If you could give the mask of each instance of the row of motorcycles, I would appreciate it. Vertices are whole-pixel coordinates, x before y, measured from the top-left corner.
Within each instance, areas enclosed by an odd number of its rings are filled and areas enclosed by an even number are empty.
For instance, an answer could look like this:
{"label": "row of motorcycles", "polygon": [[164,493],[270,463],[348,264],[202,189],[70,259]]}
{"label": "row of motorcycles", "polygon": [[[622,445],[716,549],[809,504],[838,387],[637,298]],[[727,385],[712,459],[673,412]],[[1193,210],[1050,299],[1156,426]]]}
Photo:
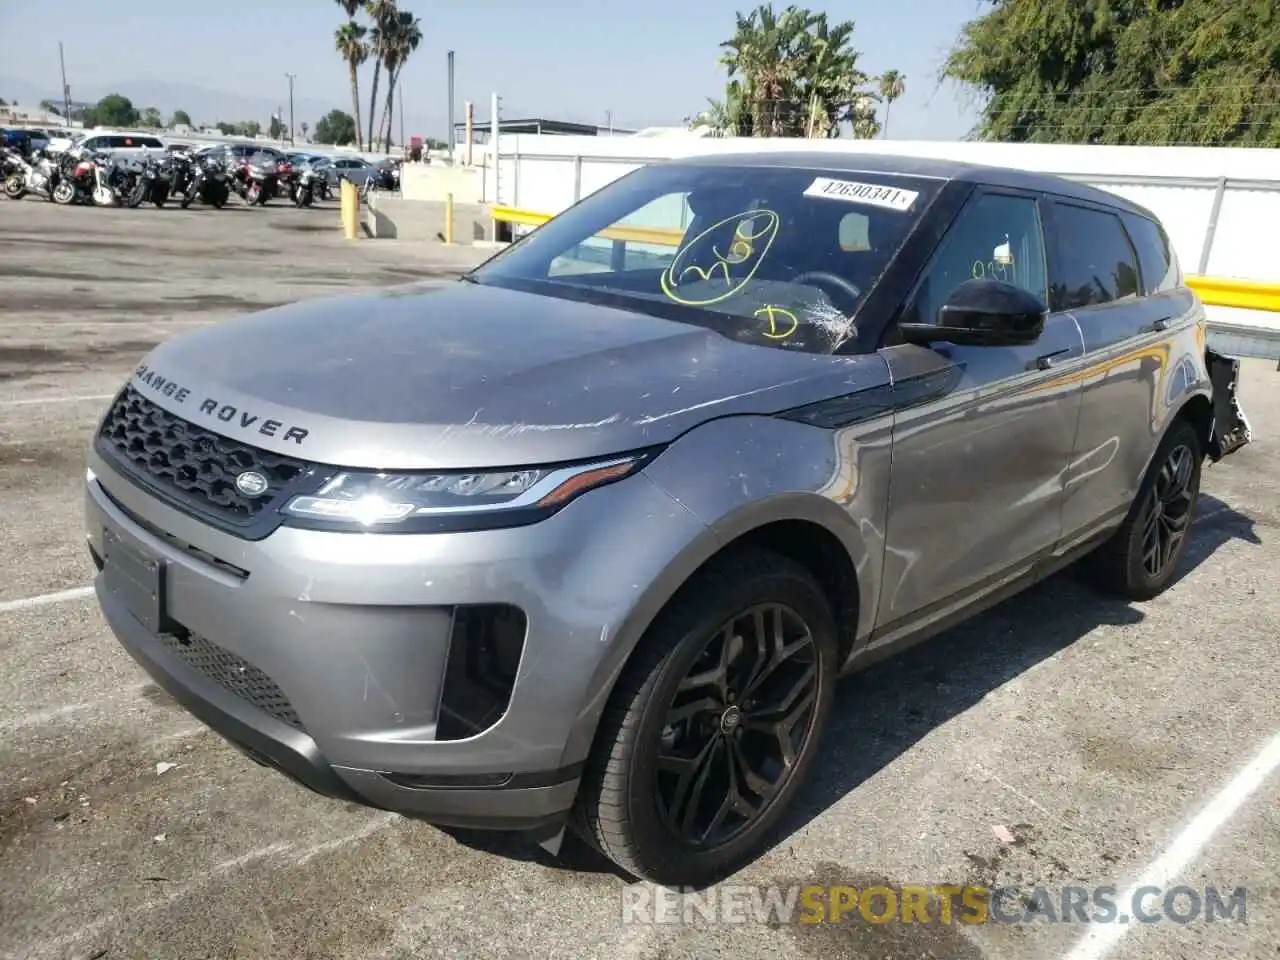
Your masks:
{"label": "row of motorcycles", "polygon": [[294,167],[263,154],[243,158],[215,151],[192,154],[180,151],[139,157],[111,156],[74,146],[61,154],[37,149],[27,156],[12,147],[0,147],[0,176],[6,197],[17,200],[30,194],[63,205],[79,204],[137,207],[146,202],[162,208],[172,198],[184,209],[196,201],[220,209],[234,194],[249,205],[265,205],[269,199],[285,196],[298,207],[310,206],[316,199],[329,199],[331,192],[326,170],[311,165]]}

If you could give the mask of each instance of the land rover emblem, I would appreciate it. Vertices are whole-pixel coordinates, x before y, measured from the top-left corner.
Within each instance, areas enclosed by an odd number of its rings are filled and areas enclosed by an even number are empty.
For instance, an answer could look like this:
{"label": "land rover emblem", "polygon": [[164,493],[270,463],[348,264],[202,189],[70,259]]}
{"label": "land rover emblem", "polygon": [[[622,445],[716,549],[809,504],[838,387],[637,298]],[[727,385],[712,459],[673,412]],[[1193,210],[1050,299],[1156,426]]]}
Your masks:
{"label": "land rover emblem", "polygon": [[249,498],[256,498],[267,492],[269,485],[267,478],[259,472],[253,471],[246,471],[239,474],[235,479],[234,484],[238,492]]}

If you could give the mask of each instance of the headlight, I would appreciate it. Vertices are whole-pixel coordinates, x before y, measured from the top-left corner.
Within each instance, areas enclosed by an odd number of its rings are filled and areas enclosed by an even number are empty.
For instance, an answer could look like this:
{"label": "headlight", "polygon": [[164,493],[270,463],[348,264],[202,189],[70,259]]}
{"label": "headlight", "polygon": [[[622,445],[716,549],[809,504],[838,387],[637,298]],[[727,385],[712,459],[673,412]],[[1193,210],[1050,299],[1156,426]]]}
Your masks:
{"label": "headlight", "polygon": [[651,456],[635,455],[577,465],[492,471],[421,473],[369,473],[350,471],[337,474],[314,494],[295,496],[285,507],[286,514],[299,520],[367,529],[400,525],[418,526],[414,520],[491,520],[498,524],[530,522],[557,510],[578,495],[636,472]]}

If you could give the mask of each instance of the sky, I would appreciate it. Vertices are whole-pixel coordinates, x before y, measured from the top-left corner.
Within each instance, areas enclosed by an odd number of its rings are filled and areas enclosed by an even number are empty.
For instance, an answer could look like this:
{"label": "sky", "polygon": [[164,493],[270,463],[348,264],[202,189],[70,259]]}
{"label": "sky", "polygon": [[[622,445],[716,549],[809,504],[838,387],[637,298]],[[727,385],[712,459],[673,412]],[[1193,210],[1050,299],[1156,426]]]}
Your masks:
{"label": "sky", "polygon": [[[473,100],[478,120],[488,119],[490,94],[502,96],[502,117],[539,116],[627,128],[679,124],[723,92],[725,77],[717,62],[720,43],[732,34],[735,11],[755,7],[755,0],[401,0],[400,6],[421,18],[425,41],[403,71],[406,133],[443,137],[447,128],[447,50],[455,50],[456,120],[461,120],[461,101]],[[21,15],[5,17],[0,40],[0,97],[58,96],[58,40],[62,40],[73,99],[92,99],[117,89],[142,106],[223,113],[273,101],[288,105],[288,73],[295,74],[295,102],[299,122],[332,107],[352,108],[347,70],[334,49],[333,34],[344,14],[328,0],[137,0],[105,7],[100,0],[67,0],[39,4],[0,0],[0,8],[21,5]],[[871,75],[892,67],[906,74],[906,93],[891,109],[888,133],[890,139],[960,139],[974,126],[976,114],[968,93],[937,81],[938,70],[963,23],[980,13],[979,0],[833,0],[825,4],[812,0],[811,9],[824,10],[832,21],[853,20],[860,68]],[[268,118],[269,105],[257,117],[192,117],[198,121]],[[184,87],[223,94],[213,101]],[[361,77],[363,101],[368,97],[368,72]],[[197,108],[180,102],[184,95],[201,103]]]}

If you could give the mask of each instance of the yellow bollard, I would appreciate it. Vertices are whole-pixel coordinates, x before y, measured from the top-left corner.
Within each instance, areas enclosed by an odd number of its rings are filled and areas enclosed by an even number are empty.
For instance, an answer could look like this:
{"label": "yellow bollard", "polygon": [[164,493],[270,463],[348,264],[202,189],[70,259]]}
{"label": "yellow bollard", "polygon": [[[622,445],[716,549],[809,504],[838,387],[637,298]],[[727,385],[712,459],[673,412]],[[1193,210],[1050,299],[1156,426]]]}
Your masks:
{"label": "yellow bollard", "polygon": [[452,193],[447,193],[445,204],[445,243],[450,245],[454,243],[454,198]]}
{"label": "yellow bollard", "polygon": [[357,239],[358,235],[359,211],[359,191],[350,180],[343,179],[340,185],[340,212],[342,225],[345,238],[349,240]]}

